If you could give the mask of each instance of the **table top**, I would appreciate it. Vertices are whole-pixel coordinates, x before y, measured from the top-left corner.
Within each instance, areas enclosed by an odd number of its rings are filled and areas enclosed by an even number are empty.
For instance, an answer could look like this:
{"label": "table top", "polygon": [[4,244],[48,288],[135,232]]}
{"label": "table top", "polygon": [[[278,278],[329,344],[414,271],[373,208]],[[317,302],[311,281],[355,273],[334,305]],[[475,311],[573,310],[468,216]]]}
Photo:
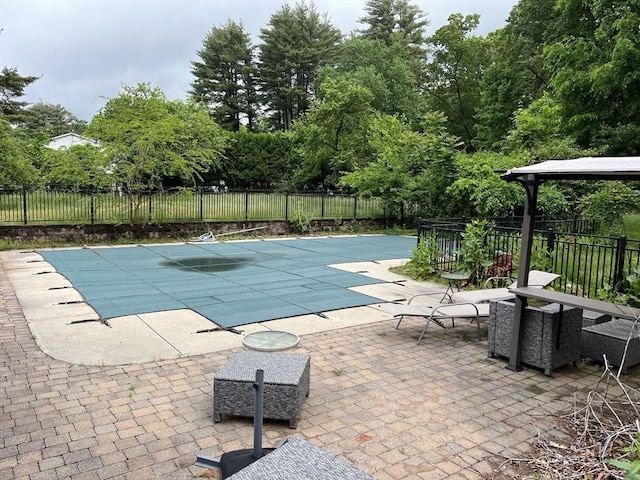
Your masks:
{"label": "table top", "polygon": [[291,333],[280,331],[260,331],[247,334],[242,341],[244,346],[252,350],[269,352],[286,350],[296,347],[299,343],[299,337],[296,335]]}
{"label": "table top", "polygon": [[310,362],[309,354],[276,353],[242,350],[237,352],[221,370],[214,376],[214,380],[221,381],[254,382],[256,370],[260,369],[264,371],[264,384],[298,385],[298,384]]}
{"label": "table top", "polygon": [[441,274],[441,277],[448,280],[459,280],[457,281],[465,280],[469,279],[470,275],[468,273],[462,272],[445,272]]}

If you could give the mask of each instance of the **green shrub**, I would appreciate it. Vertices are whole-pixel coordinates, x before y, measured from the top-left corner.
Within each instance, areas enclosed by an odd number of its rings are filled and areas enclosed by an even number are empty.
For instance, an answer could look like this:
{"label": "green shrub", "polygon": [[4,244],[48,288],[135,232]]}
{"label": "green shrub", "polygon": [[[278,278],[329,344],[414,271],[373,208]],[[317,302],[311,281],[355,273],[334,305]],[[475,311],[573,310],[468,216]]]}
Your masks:
{"label": "green shrub", "polygon": [[290,220],[291,225],[294,232],[298,234],[304,234],[310,232],[310,226],[311,222],[308,216],[304,212],[301,208],[297,208],[294,212]]}
{"label": "green shrub", "polygon": [[637,433],[634,438],[631,446],[622,449],[624,452],[629,454],[628,458],[623,460],[615,459],[610,459],[606,461],[608,463],[627,472],[627,474],[624,478],[624,480],[640,480],[640,433]]}
{"label": "green shrub", "polygon": [[401,268],[402,273],[409,276],[414,279],[422,281],[433,277],[437,271],[436,266],[441,255],[434,237],[432,236],[425,236],[420,241],[412,250],[410,261]]}
{"label": "green shrub", "polygon": [[486,220],[472,220],[471,224],[467,224],[465,231],[462,235],[461,249],[456,253],[461,257],[460,264],[462,270],[470,274],[470,282],[477,285],[483,277],[484,270],[486,266],[492,263],[492,256],[488,251],[486,243],[486,238],[489,231]]}

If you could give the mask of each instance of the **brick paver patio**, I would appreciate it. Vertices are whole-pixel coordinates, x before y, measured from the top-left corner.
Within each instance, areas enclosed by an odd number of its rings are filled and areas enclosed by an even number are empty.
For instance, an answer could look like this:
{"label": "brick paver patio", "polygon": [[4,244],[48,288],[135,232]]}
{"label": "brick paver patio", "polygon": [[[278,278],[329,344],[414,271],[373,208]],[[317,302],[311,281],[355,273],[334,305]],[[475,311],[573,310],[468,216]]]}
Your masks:
{"label": "brick paver patio", "polygon": [[[488,359],[486,340],[478,343],[475,326],[462,322],[453,330],[430,329],[421,346],[415,343],[423,323],[406,320],[398,331],[393,320],[303,336],[297,351],[311,355],[311,392],[302,407],[296,431],[288,428],[287,422],[265,421],[265,447],[274,445],[284,436],[299,435],[378,479],[492,479],[495,465],[505,458],[521,455],[535,440],[538,432],[556,433],[554,417],[572,407],[575,392],[583,393],[594,386],[600,374],[595,367],[563,367],[547,378],[540,370],[528,369],[517,373],[506,370],[504,359]],[[33,339],[15,295],[4,274],[0,283],[0,479],[172,479],[212,477],[214,473],[194,465],[198,454],[217,456],[229,451],[252,446],[252,420],[232,418],[214,424],[212,416],[212,382],[215,373],[230,359],[235,350],[136,365],[109,367],[74,365],[55,360],[41,352]],[[637,369],[630,372],[637,384]]]}

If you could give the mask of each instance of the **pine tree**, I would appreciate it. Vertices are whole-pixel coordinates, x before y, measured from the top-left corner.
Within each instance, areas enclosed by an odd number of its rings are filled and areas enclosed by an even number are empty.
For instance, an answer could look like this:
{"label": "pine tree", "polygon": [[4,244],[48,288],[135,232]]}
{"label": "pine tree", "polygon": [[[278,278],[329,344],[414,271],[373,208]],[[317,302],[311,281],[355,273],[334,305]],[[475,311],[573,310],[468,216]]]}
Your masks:
{"label": "pine tree", "polygon": [[249,130],[253,129],[255,121],[256,95],[254,84],[255,66],[253,60],[253,48],[250,42],[250,38],[241,25],[229,20],[225,26],[213,28],[203,42],[203,48],[197,52],[201,60],[192,62],[192,73],[196,79],[192,82],[191,96],[197,101],[207,106],[214,120],[228,130],[239,131],[242,119],[246,119]]}
{"label": "pine tree", "polygon": [[272,112],[271,125],[277,129],[290,130],[294,120],[308,109],[311,101],[315,97],[314,88],[315,75],[318,68],[334,61],[342,36],[339,30],[332,26],[325,15],[320,15],[312,4],[308,5],[301,3],[292,8],[287,5],[271,16],[268,27],[261,30],[261,41],[259,56],[259,74],[261,90],[266,108]]}
{"label": "pine tree", "polygon": [[425,33],[425,28],[429,23],[424,13],[415,5],[410,4],[407,0],[368,0],[365,7],[366,15],[358,21],[369,26],[360,32],[363,38],[383,41],[386,47],[397,41],[412,50],[414,54],[420,56],[424,53]]}
{"label": "pine tree", "polygon": [[16,68],[12,68],[4,67],[0,76],[0,114],[9,122],[13,124],[20,122],[24,115],[23,109],[27,104],[27,102],[15,100],[24,95],[24,89],[39,78],[35,76],[23,76],[19,74]]}

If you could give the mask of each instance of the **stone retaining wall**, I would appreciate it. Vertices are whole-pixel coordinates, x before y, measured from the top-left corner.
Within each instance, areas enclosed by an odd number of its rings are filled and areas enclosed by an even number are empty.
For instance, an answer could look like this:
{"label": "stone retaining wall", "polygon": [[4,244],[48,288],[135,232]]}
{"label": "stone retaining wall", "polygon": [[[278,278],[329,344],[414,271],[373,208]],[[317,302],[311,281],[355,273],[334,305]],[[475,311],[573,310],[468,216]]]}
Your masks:
{"label": "stone retaining wall", "polygon": [[[254,228],[261,228],[245,234],[260,237],[270,237],[290,235],[295,234],[289,221],[246,221],[244,222],[228,222],[144,224],[132,225],[128,224],[110,225],[100,224],[75,226],[71,225],[52,225],[0,226],[0,239],[6,241],[78,242],[89,241],[108,241],[125,239],[138,240],[142,239],[165,238],[181,240],[187,240],[211,231],[216,235]],[[384,220],[345,220],[341,221],[327,220],[311,221],[311,232],[329,232],[334,231],[344,233],[361,231],[367,229],[384,227]]]}

